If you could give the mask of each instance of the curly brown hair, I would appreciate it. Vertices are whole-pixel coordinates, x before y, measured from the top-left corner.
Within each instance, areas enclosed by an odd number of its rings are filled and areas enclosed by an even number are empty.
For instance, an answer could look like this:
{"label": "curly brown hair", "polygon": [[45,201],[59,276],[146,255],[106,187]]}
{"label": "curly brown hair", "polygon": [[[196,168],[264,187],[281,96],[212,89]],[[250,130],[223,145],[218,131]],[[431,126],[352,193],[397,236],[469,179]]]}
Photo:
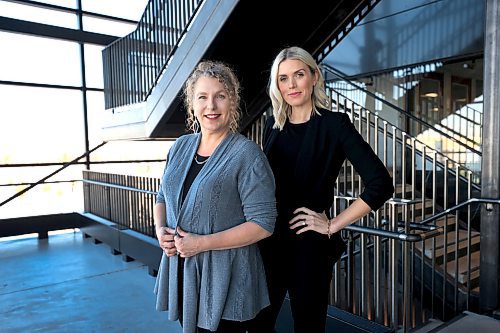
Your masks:
{"label": "curly brown hair", "polygon": [[237,132],[239,127],[239,121],[241,116],[240,109],[240,83],[233,70],[225,63],[213,61],[203,61],[199,63],[185,83],[183,94],[184,94],[184,101],[187,111],[187,126],[188,130],[197,131],[197,120],[194,114],[193,104],[194,94],[194,87],[197,81],[201,77],[207,77],[216,78],[219,82],[223,84],[231,102],[230,111],[230,117],[229,128],[231,132]]}

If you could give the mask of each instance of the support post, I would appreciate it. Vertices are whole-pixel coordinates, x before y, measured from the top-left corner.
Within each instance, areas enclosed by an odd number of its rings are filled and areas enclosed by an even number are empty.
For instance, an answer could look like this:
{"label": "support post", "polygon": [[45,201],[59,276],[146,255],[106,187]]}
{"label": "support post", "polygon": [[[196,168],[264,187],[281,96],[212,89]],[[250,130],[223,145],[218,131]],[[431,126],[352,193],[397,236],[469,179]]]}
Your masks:
{"label": "support post", "polygon": [[[482,175],[482,190],[481,197],[499,199],[500,163],[500,110],[500,0],[486,0],[486,13],[484,63],[484,95],[483,128]],[[481,311],[490,312],[500,307],[500,254],[499,250],[500,238],[500,223],[499,206],[495,205],[488,210],[483,206],[481,217],[480,300]]]}

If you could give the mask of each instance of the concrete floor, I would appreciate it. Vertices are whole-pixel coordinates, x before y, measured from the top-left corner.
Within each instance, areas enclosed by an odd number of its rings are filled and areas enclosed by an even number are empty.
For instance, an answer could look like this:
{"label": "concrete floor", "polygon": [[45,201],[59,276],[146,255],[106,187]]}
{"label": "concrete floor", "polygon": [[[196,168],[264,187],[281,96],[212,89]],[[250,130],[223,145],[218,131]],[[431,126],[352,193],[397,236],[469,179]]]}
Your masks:
{"label": "concrete floor", "polygon": [[46,241],[34,238],[0,241],[0,332],[147,332],[180,333],[181,329],[179,323],[166,320],[167,315],[156,311],[153,290],[155,278],[149,275],[145,266],[138,262],[124,262],[121,256],[112,256],[109,247],[104,244],[94,244],[91,239],[83,239],[81,232],[72,232],[67,234],[51,235]]}
{"label": "concrete floor", "polygon": [[[124,262],[121,255],[112,255],[109,245],[103,244],[95,244],[91,238],[84,239],[81,233],[77,231],[64,234],[50,235],[48,239],[38,240],[36,236],[28,238],[12,240],[0,239],[0,333],[25,332],[143,332],[182,333],[179,323],[167,320],[167,313],[156,311],[153,290],[155,278],[149,275],[147,267],[138,261]],[[356,333],[368,331],[359,325],[365,322],[372,326],[376,325],[363,319],[355,320],[358,326],[351,325],[344,314],[336,318],[328,316],[326,332],[343,332]],[[293,331],[289,305],[286,300],[279,317],[276,329],[278,333],[289,333]],[[376,332],[385,332],[390,331],[380,326]]]}

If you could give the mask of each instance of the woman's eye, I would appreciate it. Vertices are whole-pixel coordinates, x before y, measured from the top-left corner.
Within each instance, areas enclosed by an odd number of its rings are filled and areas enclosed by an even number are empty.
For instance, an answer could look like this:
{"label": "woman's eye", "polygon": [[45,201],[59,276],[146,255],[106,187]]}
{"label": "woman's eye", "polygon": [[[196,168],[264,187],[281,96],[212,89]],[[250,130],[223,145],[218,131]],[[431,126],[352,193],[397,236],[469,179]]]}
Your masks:
{"label": "woman's eye", "polygon": [[201,95],[197,97],[199,98],[197,99],[201,100],[206,99],[206,96]]}
{"label": "woman's eye", "polygon": [[221,99],[225,99],[227,97],[225,95],[221,94],[217,96],[219,97],[217,98]]}
{"label": "woman's eye", "polygon": [[284,82],[288,79],[285,77],[280,77],[279,80],[280,82]]}

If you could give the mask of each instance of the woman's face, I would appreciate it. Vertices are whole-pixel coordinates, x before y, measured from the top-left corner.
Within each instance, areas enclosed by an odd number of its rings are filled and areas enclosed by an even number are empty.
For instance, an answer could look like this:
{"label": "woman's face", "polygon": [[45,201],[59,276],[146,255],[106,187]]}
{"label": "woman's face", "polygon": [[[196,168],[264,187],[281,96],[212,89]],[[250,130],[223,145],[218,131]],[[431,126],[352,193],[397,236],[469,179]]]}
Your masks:
{"label": "woman's face", "polygon": [[299,60],[291,59],[287,59],[279,64],[277,78],[279,91],[286,102],[294,108],[308,107],[307,108],[312,107],[312,95],[315,84],[317,80],[317,75],[312,73],[310,69],[306,64]]}
{"label": "woman's face", "polygon": [[230,116],[231,110],[231,102],[230,97],[222,83],[220,83],[218,79],[211,77],[200,77],[196,82],[194,86],[193,108],[195,117],[199,121],[202,133],[223,133],[229,131]]}

